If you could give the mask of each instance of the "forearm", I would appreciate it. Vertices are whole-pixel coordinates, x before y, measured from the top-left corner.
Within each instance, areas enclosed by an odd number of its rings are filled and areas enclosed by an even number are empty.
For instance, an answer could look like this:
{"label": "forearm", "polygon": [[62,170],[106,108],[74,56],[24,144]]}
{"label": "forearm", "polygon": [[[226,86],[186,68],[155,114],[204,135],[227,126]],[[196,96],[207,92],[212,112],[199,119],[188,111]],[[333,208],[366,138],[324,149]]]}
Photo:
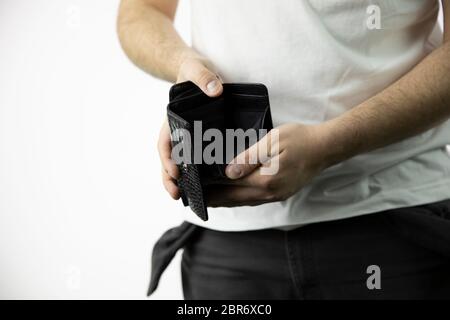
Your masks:
{"label": "forearm", "polygon": [[198,56],[181,38],[176,31],[173,25],[173,16],[168,15],[144,0],[123,0],[120,5],[118,21],[118,33],[121,44],[125,52],[133,63],[145,71],[155,76],[172,82],[176,81],[177,75],[181,64],[186,58]]}
{"label": "forearm", "polygon": [[423,60],[410,72],[393,84],[375,96],[337,118],[323,124],[327,151],[327,166],[332,165],[362,153],[368,152],[408,138],[421,133],[447,120],[450,116],[450,42],[446,42]]}

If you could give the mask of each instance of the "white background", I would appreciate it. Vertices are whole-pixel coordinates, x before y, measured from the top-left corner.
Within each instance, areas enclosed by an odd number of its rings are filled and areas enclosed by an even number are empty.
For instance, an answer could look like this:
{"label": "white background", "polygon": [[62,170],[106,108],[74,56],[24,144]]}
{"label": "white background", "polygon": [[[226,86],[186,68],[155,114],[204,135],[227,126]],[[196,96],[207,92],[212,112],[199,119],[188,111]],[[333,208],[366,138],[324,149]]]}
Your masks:
{"label": "white background", "polygon": [[[145,298],[149,276],[151,246],[165,230],[180,223],[181,203],[172,201],[164,192],[160,180],[160,165],[156,150],[157,135],[164,116],[169,84],[152,78],[132,66],[121,51],[115,31],[118,0],[0,0],[0,298],[57,298],[107,298]],[[182,298],[178,256],[163,277],[160,289],[153,295],[154,299]],[[182,1],[176,25],[185,38],[189,41],[189,10],[187,1]]]}
{"label": "white background", "polygon": [[[156,140],[165,113],[169,84],[149,77],[131,64],[121,50],[115,31],[118,0],[0,0],[0,298],[145,298],[149,277],[151,247],[166,229],[181,223],[180,208],[183,204],[172,200],[165,193],[160,180],[160,164],[156,149]],[[152,299],[182,298],[178,258],[162,279],[163,283]],[[177,23],[184,35],[188,36],[189,17],[188,2],[183,1]]]}

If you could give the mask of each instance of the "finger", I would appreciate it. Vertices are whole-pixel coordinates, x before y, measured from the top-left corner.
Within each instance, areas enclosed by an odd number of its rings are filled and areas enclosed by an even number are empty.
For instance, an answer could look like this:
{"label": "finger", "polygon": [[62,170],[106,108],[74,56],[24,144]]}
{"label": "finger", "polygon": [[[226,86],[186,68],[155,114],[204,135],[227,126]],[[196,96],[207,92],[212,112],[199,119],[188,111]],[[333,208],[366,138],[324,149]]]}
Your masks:
{"label": "finger", "polygon": [[162,172],[162,178],[163,184],[166,190],[173,199],[178,200],[180,197],[180,192],[178,187],[175,183],[173,179],[169,176],[167,172],[163,169]]}
{"label": "finger", "polygon": [[269,191],[279,185],[275,183],[280,179],[274,179],[274,175],[275,175],[279,172],[280,162],[280,157],[282,156],[283,152],[279,154],[272,157],[272,158],[265,162],[255,170],[248,175],[238,179],[233,180],[229,180],[229,184],[239,186],[243,186],[261,188]]}
{"label": "finger", "polygon": [[195,84],[206,94],[211,97],[216,97],[222,94],[223,90],[222,84],[220,80],[215,73],[211,71],[199,61],[195,61],[188,66],[185,71],[186,72],[185,77],[191,81]]}
{"label": "finger", "polygon": [[262,204],[270,201],[264,191],[260,189],[252,187],[234,186],[220,186],[216,187],[207,189],[206,193],[206,197],[208,206],[213,207],[226,207],[245,206],[243,205],[249,206]]}
{"label": "finger", "polygon": [[255,170],[246,176],[241,177],[243,178],[229,180],[224,182],[225,185],[237,186],[248,187],[255,187],[259,188],[265,185],[266,176],[261,175],[260,173],[260,169],[256,168]]}
{"label": "finger", "polygon": [[262,139],[234,158],[231,162],[226,169],[226,173],[227,177],[234,180],[239,179],[248,175],[255,171],[259,166],[270,158],[271,146],[272,140],[271,142],[270,134],[266,134]]}
{"label": "finger", "polygon": [[165,171],[174,179],[178,179],[179,175],[179,170],[175,163],[172,159],[171,155],[172,149],[170,134],[170,130],[168,126],[167,122],[165,122],[162,127],[160,133],[158,143],[158,148],[161,164]]}

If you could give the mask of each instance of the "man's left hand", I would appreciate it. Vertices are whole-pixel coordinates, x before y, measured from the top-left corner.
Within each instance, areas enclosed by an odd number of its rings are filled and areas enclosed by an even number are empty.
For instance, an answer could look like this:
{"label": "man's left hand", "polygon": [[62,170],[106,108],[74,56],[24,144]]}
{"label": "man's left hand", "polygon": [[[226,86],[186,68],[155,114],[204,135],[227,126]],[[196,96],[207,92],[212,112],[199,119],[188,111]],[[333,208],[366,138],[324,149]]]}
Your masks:
{"label": "man's left hand", "polygon": [[[237,156],[226,168],[226,174],[231,179],[227,185],[215,186],[207,190],[208,206],[217,207],[253,206],[265,203],[285,200],[300,190],[329,165],[329,146],[325,125],[319,125],[285,124],[272,130],[257,143]],[[250,159],[257,159],[256,163],[251,163]],[[267,155],[262,159],[257,155]],[[277,135],[274,130],[279,130]]]}

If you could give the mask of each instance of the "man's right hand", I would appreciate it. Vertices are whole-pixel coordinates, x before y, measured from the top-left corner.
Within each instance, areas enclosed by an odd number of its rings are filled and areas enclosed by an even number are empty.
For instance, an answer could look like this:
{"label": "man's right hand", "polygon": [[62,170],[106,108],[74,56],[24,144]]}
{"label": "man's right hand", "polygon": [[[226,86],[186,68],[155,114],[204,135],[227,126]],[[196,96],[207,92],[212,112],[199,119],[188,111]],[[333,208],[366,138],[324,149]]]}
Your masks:
{"label": "man's right hand", "polygon": [[[186,81],[190,81],[197,85],[204,93],[211,97],[215,97],[221,95],[223,90],[222,83],[219,77],[210,63],[206,59],[198,58],[187,58],[180,66],[177,78],[177,83]],[[176,180],[179,174],[178,169],[171,157],[171,146],[170,129],[166,118],[163,124],[160,133],[158,143],[158,149],[162,166],[162,179],[165,188],[172,198],[179,199],[180,193],[176,184]]]}
{"label": "man's right hand", "polygon": [[[173,82],[193,81],[205,94],[212,97],[219,96],[222,92],[223,88],[220,80],[211,64],[198,53],[186,44],[174,28],[173,22],[178,4],[178,0],[121,0],[118,18],[118,34],[122,47],[127,55],[138,67],[155,76]],[[164,185],[171,196],[177,200],[180,196],[175,180],[178,176],[178,168],[171,159],[171,149],[170,130],[166,119],[163,125],[159,136],[158,147],[162,165],[162,174]]]}

